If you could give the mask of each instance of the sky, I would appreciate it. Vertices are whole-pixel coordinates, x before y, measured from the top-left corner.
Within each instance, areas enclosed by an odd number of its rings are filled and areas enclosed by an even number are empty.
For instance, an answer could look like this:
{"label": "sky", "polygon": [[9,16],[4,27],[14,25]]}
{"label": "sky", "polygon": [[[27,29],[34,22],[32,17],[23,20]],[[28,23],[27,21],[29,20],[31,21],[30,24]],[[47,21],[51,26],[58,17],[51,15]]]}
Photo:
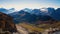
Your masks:
{"label": "sky", "polygon": [[32,8],[30,9],[39,8],[44,8],[51,7],[56,8],[60,8],[60,0],[0,0],[0,8],[8,8],[6,9],[12,8],[16,8],[14,9],[19,10],[25,8]]}

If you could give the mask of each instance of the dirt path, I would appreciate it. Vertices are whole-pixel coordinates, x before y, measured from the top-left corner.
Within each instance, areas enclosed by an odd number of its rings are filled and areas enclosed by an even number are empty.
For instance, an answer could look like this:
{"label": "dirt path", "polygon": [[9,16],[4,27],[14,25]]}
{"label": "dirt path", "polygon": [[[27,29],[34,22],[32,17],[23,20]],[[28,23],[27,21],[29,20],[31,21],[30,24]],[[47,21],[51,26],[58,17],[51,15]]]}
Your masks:
{"label": "dirt path", "polygon": [[18,25],[16,25],[16,27],[19,33],[22,34],[28,34],[28,31],[24,28]]}

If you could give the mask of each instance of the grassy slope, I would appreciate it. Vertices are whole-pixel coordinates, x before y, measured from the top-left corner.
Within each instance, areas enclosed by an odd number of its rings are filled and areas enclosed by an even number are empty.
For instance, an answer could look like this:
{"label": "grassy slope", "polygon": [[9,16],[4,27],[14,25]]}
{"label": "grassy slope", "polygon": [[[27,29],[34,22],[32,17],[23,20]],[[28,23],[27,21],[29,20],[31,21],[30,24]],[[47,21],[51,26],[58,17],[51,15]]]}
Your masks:
{"label": "grassy slope", "polygon": [[49,29],[50,27],[55,28],[53,27],[58,28],[60,27],[60,22],[56,22],[58,23],[48,24],[44,24],[36,25],[24,23],[17,24],[23,27],[29,31],[30,32],[42,32],[46,29]]}

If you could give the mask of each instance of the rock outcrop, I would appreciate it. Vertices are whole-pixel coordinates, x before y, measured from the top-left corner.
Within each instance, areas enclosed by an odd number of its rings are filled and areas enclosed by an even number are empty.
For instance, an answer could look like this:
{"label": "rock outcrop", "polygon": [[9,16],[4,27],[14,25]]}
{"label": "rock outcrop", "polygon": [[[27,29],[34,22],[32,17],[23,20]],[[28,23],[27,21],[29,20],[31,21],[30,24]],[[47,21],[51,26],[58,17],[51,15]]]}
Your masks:
{"label": "rock outcrop", "polygon": [[[15,24],[13,22],[13,18],[10,16],[0,12],[0,31],[2,30],[3,31],[7,31],[11,33],[16,32],[17,32],[17,30]],[[1,33],[3,32],[0,32]]]}

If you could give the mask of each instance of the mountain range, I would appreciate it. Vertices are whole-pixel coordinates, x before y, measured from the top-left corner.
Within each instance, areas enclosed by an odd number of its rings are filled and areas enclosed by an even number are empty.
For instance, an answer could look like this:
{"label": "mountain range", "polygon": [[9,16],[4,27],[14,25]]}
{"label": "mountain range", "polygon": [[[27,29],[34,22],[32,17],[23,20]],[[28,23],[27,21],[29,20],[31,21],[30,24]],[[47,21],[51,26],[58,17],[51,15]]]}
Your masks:
{"label": "mountain range", "polygon": [[[29,9],[29,8],[26,8],[19,11],[17,11],[15,12],[13,11],[14,9],[12,10],[13,12],[10,13],[8,10],[5,10],[5,9],[2,11],[2,10],[0,10],[2,12],[5,13],[13,17],[15,23],[19,23],[19,22],[30,22],[30,23],[33,23],[37,21],[40,20],[40,21],[47,21],[51,19],[53,20],[60,21],[60,8],[54,9],[54,8]],[[0,8],[1,9],[1,8]]]}
{"label": "mountain range", "polygon": [[13,8],[10,9],[0,8],[0,12],[7,14],[15,12],[15,9]]}

